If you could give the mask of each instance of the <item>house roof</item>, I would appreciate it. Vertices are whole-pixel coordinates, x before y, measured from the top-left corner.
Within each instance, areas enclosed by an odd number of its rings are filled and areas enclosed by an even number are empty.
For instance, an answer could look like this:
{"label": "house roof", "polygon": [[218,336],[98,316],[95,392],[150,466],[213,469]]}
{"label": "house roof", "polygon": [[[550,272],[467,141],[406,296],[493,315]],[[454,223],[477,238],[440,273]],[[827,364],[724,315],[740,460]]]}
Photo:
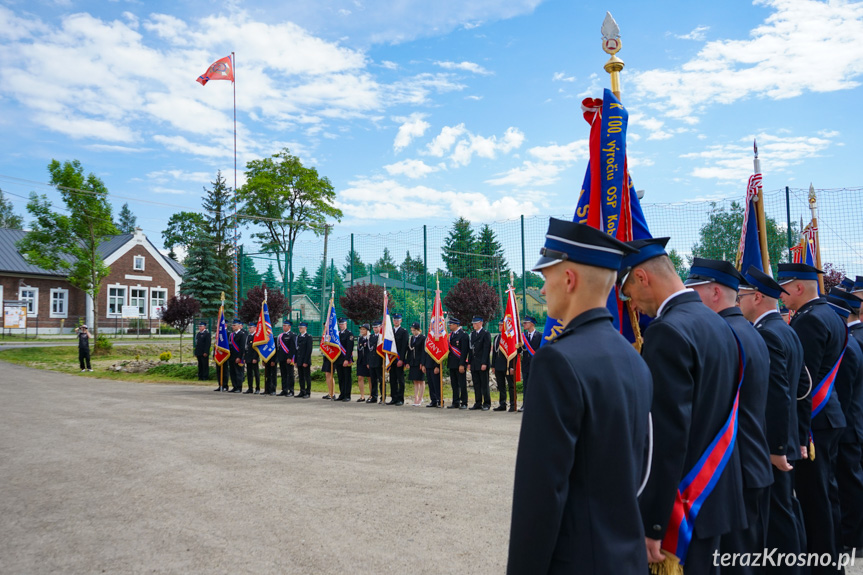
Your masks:
{"label": "house roof", "polygon": [[[63,277],[67,275],[63,270],[56,271],[46,270],[38,266],[28,263],[17,248],[16,243],[25,237],[28,231],[0,228],[0,272],[4,272]],[[103,260],[134,238],[133,234],[119,234],[121,235],[110,236],[96,248],[100,256]],[[181,276],[185,273],[185,267],[158,251],[149,239],[147,240],[177,274]],[[68,263],[75,261],[70,257],[65,255],[61,258]]]}
{"label": "house roof", "polygon": [[412,291],[422,291],[426,288],[409,282],[404,282],[399,279],[389,278],[376,274],[371,277],[367,275],[353,280],[353,284],[366,284],[371,283],[375,285],[382,285],[388,288],[403,288]]}
{"label": "house roof", "polygon": [[318,307],[310,297],[306,294],[294,294],[291,298],[291,304],[292,310],[298,302],[304,299],[308,301],[311,306],[317,311]]}

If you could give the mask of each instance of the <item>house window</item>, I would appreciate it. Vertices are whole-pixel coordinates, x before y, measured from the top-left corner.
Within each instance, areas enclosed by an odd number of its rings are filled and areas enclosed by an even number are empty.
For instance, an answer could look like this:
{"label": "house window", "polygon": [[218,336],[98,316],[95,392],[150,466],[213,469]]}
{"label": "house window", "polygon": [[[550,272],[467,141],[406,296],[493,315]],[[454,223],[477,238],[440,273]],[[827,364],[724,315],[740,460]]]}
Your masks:
{"label": "house window", "polygon": [[147,296],[147,288],[131,288],[130,293],[130,306],[134,306],[138,308],[138,315],[144,318],[146,314]]}
{"label": "house window", "polygon": [[166,306],[167,296],[167,289],[151,288],[151,311],[154,319],[158,319],[160,316],[160,311]]}
{"label": "house window", "polygon": [[69,299],[68,290],[59,288],[50,290],[51,301],[50,318],[68,318],[68,303]]}
{"label": "house window", "polygon": [[122,308],[125,304],[126,300],[126,287],[109,287],[108,292],[108,316],[120,316],[122,313]]}
{"label": "house window", "polygon": [[21,287],[19,290],[19,300],[26,302],[27,316],[30,317],[36,317],[38,314],[38,295],[39,289],[31,287]]}
{"label": "house window", "polygon": [[136,271],[144,271],[145,267],[145,258],[142,256],[134,256],[133,263],[133,269]]}

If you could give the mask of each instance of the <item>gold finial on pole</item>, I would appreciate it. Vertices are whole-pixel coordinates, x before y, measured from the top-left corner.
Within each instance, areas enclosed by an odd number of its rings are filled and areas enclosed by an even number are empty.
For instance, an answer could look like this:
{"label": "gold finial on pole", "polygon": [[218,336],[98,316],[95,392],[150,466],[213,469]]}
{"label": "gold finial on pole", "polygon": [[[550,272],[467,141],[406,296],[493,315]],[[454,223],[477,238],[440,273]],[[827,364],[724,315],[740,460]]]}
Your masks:
{"label": "gold finial on pole", "polygon": [[[763,269],[768,275],[772,275],[766,229],[766,215],[764,203],[763,187],[759,182],[755,199],[755,205],[759,238],[759,244],[761,255]],[[761,174],[761,169],[760,160],[758,155],[757,140],[753,141],[754,156],[753,165],[755,174]],[[739,270],[744,273],[746,270]]]}
{"label": "gold finial on pole", "polygon": [[601,28],[603,50],[610,55],[610,59],[605,63],[604,68],[611,76],[611,89],[615,96],[619,99],[621,98],[620,78],[620,73],[624,67],[624,62],[616,56],[617,52],[621,49],[622,45],[619,26],[609,12],[607,12]]}
{"label": "gold finial on pole", "polygon": [[225,293],[223,290],[221,293],[221,301],[224,302],[225,298]]}
{"label": "gold finial on pole", "polygon": [[[811,225],[814,232],[814,247],[815,265],[819,270],[822,269],[822,264],[820,250],[820,234],[818,229],[817,216],[817,199],[814,185],[810,183],[808,198],[812,219],[811,220]],[[818,280],[821,293],[824,294],[823,274],[818,274]]]}

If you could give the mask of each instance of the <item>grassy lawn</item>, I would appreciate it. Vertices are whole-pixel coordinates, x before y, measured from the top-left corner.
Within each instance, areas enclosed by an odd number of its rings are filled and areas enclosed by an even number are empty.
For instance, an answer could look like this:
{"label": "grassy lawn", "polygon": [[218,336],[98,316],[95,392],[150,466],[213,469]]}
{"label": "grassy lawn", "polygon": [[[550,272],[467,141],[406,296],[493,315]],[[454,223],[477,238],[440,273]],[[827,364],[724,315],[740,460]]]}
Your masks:
{"label": "grassy lawn", "polygon": [[[183,342],[183,368],[180,363],[180,340],[162,340],[154,343],[143,340],[140,344],[119,346],[114,346],[110,354],[102,356],[92,355],[91,362],[94,371],[81,373],[79,366],[77,348],[73,346],[59,347],[34,347],[0,350],[0,360],[29,367],[54,371],[74,375],[121,381],[211,386],[215,383],[215,365],[211,364],[212,381],[201,382],[196,379],[196,366],[188,340]],[[166,370],[174,373],[135,373],[117,372],[110,369],[113,364],[136,359],[158,361],[160,352],[170,351],[173,356]],[[312,387],[313,397],[327,392],[325,375],[321,370],[323,356],[315,355],[312,359]],[[413,385],[409,380],[406,384],[405,396],[409,404],[413,400]],[[352,369],[353,383],[352,397],[359,398],[356,372]],[[453,396],[446,379],[444,385],[444,396],[447,400]],[[367,397],[370,390],[370,384],[367,380],[365,387]],[[493,404],[497,402],[497,393],[492,391]],[[473,400],[473,392],[469,389],[469,400]],[[176,372],[182,372],[186,377],[177,376]],[[428,389],[424,394],[428,402]],[[278,385],[281,390],[280,379]]]}

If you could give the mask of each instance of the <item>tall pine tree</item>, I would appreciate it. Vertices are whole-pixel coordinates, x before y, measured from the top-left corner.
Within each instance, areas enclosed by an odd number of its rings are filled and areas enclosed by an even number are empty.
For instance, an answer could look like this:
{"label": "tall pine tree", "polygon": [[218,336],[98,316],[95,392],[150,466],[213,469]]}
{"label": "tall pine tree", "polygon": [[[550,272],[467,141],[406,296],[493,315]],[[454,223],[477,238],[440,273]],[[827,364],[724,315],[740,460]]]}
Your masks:
{"label": "tall pine tree", "polygon": [[401,277],[398,270],[398,267],[388,248],[384,247],[383,255],[374,263],[374,272],[380,275],[386,274],[389,278],[398,279]]}
{"label": "tall pine tree", "polygon": [[126,204],[125,202],[118,213],[118,222],[116,226],[121,233],[125,234],[129,234],[133,233],[137,225],[137,219],[130,209],[127,202]]}
{"label": "tall pine tree", "polygon": [[224,291],[226,298],[226,314],[232,314],[232,298],[230,298],[231,279],[217,263],[215,250],[201,241],[190,242],[189,252],[185,260],[186,269],[180,292],[192,296],[201,303],[201,316],[209,318],[215,318],[221,305],[220,296]]}
{"label": "tall pine tree", "polygon": [[310,293],[311,278],[307,269],[303,267],[293,283],[292,290],[292,295],[301,295]]}
{"label": "tall pine tree", "polygon": [[12,204],[10,200],[5,199],[2,189],[0,189],[0,228],[17,229],[23,229],[23,218],[20,216],[14,213]]}
{"label": "tall pine tree", "polygon": [[345,261],[342,270],[343,277],[347,278],[351,272],[351,259],[353,255],[353,278],[355,279],[363,277],[367,275],[367,270],[366,266],[362,261],[358,253],[354,250],[346,254]]}
{"label": "tall pine tree", "polygon": [[445,238],[441,256],[451,277],[457,278],[472,277],[471,271],[475,264],[473,256],[476,250],[476,239],[470,223],[466,218],[458,218],[454,223],[447,237]]}
{"label": "tall pine tree", "polygon": [[227,186],[226,181],[218,170],[216,180],[211,183],[212,189],[204,188],[205,195],[202,200],[202,207],[205,211],[204,216],[204,225],[206,233],[206,240],[215,251],[217,263],[229,276],[233,278],[233,223],[233,189]]}
{"label": "tall pine tree", "polygon": [[249,256],[244,254],[240,261],[240,266],[238,283],[240,291],[240,297],[238,300],[241,305],[241,300],[245,299],[246,292],[253,287],[260,285],[262,277],[260,273],[256,268],[253,259]]}
{"label": "tall pine tree", "polygon": [[272,263],[270,263],[261,280],[266,285],[268,290],[274,290],[281,291],[283,286],[281,282],[276,277]]}
{"label": "tall pine tree", "polygon": [[477,277],[489,281],[498,281],[498,276],[503,283],[508,283],[509,268],[505,258],[503,249],[497,238],[495,233],[489,225],[485,224],[481,229],[476,241],[476,247],[477,257],[473,258],[476,263]]}

